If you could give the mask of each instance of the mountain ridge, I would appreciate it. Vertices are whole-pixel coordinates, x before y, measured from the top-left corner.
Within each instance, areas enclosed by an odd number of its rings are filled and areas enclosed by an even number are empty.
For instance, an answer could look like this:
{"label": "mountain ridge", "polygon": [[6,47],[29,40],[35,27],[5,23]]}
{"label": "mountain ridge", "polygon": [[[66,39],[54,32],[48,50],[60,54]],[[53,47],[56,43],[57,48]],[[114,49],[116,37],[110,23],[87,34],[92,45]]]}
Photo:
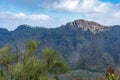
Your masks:
{"label": "mountain ridge", "polygon": [[[41,49],[47,46],[47,47],[51,47],[59,51],[62,55],[70,67],[77,69],[89,69],[93,70],[93,68],[96,69],[102,69],[106,67],[111,64],[118,65],[119,65],[120,61],[120,48],[119,50],[120,44],[120,26],[107,26],[107,29],[106,27],[94,22],[80,20],[76,20],[76,23],[74,20],[72,23],[70,22],[65,25],[61,26],[57,28],[52,29],[44,28],[34,28],[31,26],[27,25],[21,25],[16,29],[13,31],[7,31],[7,33],[4,33],[0,32],[0,45],[1,47],[7,44],[10,44],[14,46],[17,46],[20,50],[21,51],[25,48],[25,44],[28,40],[33,39],[40,43],[38,47],[38,50],[43,50]],[[90,25],[94,25],[92,28]],[[85,29],[82,30],[83,26]],[[76,24],[77,22],[77,26]],[[88,26],[88,22],[89,24]],[[97,24],[97,28],[96,26]],[[102,26],[102,30],[101,28]]]}
{"label": "mountain ridge", "polygon": [[[120,25],[114,25],[108,26],[106,25],[102,25],[94,21],[91,21],[82,19],[78,19],[76,20],[75,20],[71,22],[66,23],[65,25],[61,25],[61,26],[55,28],[57,28],[67,26],[69,25],[71,27],[76,27],[77,29],[77,27],[83,30],[83,31],[87,31],[88,29],[92,32],[95,33],[100,32],[106,30],[108,30],[110,27],[115,26],[120,26]],[[51,29],[55,29],[53,28],[46,28],[42,26],[33,26],[26,24],[22,24],[20,25],[15,29],[9,32],[16,31],[14,30],[19,29],[22,28],[20,29],[31,28],[40,28]],[[0,28],[1,29],[5,29],[9,31],[8,29],[4,28]]]}

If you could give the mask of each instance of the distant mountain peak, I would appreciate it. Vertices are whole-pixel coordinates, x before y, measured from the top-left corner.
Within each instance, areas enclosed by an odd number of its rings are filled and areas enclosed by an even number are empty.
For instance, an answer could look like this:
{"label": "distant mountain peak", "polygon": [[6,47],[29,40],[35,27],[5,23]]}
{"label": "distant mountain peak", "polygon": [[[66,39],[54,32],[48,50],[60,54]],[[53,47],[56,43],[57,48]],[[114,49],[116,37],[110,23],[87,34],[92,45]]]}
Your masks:
{"label": "distant mountain peak", "polygon": [[87,21],[83,19],[78,19],[80,20],[76,20],[72,22],[67,23],[67,25],[71,26],[72,27],[80,28],[84,31],[87,31],[88,29],[92,32],[95,33],[99,32],[104,31],[109,28],[107,27],[109,26],[104,26],[92,21]]}
{"label": "distant mountain peak", "polygon": [[0,33],[2,31],[7,32],[9,31],[5,28],[0,28]]}
{"label": "distant mountain peak", "polygon": [[31,26],[26,24],[22,24],[24,25],[20,25],[17,27],[18,28],[14,30],[22,30],[26,29],[31,28]]}

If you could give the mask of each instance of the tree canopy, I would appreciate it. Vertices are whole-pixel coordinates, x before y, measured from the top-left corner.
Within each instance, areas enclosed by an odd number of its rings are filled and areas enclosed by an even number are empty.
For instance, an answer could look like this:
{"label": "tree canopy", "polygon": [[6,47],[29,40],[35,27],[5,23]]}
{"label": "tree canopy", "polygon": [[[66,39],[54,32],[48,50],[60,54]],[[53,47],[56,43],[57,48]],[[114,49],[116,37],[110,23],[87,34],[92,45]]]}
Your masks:
{"label": "tree canopy", "polygon": [[[22,56],[23,57],[16,55],[16,54],[12,52],[12,48],[10,46],[6,46],[0,49],[0,78],[3,80],[47,80],[51,77],[48,75],[54,75],[54,79],[59,80],[59,74],[64,73],[68,70],[68,68],[64,60],[60,54],[55,50],[51,48],[44,48],[42,52],[43,58],[40,58],[40,56],[35,55],[35,51],[38,46],[38,43],[36,41],[32,40],[31,40],[27,43],[25,51],[24,49],[23,51]],[[21,58],[23,59],[18,59]]]}

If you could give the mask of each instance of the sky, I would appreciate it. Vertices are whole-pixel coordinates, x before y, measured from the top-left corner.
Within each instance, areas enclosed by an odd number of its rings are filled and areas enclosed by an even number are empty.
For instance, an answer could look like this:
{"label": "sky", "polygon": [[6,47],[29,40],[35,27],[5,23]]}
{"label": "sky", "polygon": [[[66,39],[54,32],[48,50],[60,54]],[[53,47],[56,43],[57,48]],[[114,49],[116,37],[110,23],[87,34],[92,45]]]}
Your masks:
{"label": "sky", "polygon": [[5,28],[6,28],[9,30],[13,30],[17,28],[17,26],[24,24],[25,24],[33,26],[39,26],[49,28],[53,28],[58,27],[72,21],[79,19],[84,19],[86,20],[98,22],[99,24],[106,25],[120,25],[120,0],[0,0],[0,27]]}

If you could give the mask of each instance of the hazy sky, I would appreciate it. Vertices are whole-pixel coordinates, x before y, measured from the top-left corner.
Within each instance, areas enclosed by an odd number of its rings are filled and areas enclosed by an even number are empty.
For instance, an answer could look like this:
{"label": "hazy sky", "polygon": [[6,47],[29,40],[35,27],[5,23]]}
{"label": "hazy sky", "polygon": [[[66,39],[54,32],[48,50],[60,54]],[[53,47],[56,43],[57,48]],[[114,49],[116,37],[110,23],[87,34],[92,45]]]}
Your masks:
{"label": "hazy sky", "polygon": [[10,30],[14,30],[18,25],[25,24],[36,26],[42,26],[50,28],[51,27],[58,27],[61,25],[67,23],[65,22],[73,21],[77,19],[83,19],[95,21],[101,24],[106,25],[113,25],[117,24],[120,25],[120,0],[0,0],[0,27],[6,28]]}

